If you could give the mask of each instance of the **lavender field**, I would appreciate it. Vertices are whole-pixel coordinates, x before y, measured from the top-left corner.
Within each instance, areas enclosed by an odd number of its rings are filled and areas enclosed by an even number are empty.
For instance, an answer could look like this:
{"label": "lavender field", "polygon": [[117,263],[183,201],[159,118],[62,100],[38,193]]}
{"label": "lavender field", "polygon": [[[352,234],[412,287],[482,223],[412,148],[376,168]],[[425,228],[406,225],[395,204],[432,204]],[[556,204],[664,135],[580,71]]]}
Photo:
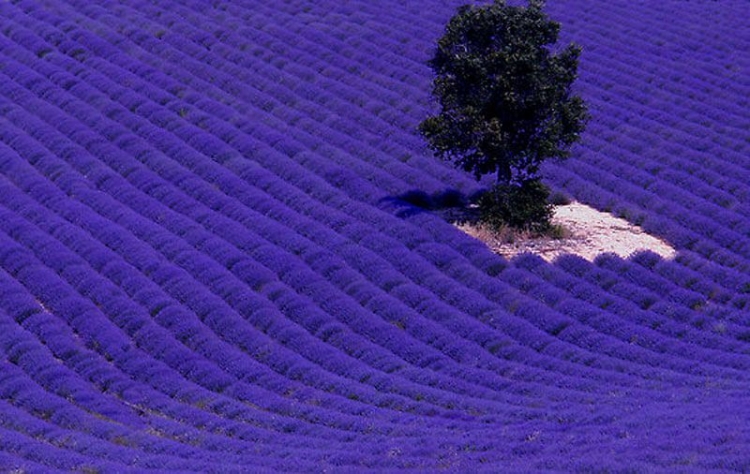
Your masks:
{"label": "lavender field", "polygon": [[672,244],[679,252],[671,261],[645,251],[624,259],[605,253],[592,262],[570,255],[549,263],[531,254],[508,261],[441,218],[435,210],[467,200],[487,185],[433,157],[415,128],[432,111],[430,59],[436,39],[462,0],[304,0],[272,1],[0,0],[0,472],[349,472],[403,470],[464,472],[613,471],[643,472],[750,471],[750,29],[748,0],[549,0],[545,10],[562,25],[562,40],[583,46],[577,87],[593,116],[571,159],[544,167],[545,182],[582,202],[624,218]]}

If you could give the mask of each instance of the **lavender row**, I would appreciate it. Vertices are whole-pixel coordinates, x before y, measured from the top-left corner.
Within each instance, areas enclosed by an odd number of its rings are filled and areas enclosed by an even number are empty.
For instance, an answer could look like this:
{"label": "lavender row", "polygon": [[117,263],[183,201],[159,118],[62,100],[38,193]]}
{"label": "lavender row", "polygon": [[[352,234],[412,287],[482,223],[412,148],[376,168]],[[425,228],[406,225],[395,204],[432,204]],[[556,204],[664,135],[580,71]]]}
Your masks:
{"label": "lavender row", "polygon": [[[137,446],[144,456],[139,465],[153,467],[186,465],[184,458],[192,458],[193,462],[205,467],[220,458],[210,456],[206,450],[200,450],[172,441],[123,429],[120,424],[104,416],[97,418],[64,399],[47,393],[12,365],[6,363],[0,372],[3,382],[3,412],[11,415],[4,419],[4,427],[35,437],[47,438],[51,445],[60,447],[51,451],[69,452],[69,459],[77,460],[101,458],[110,469],[118,465],[123,466],[134,465],[130,448]],[[31,357],[28,352],[18,355],[14,349],[8,356],[13,364],[17,363],[29,365],[22,360]],[[51,456],[48,452],[46,459],[57,459],[56,463],[65,462],[66,455]],[[57,464],[58,468],[73,468],[69,465]],[[228,461],[227,454],[223,454],[223,459]],[[242,460],[238,460],[236,464],[241,465]]]}
{"label": "lavender row", "polygon": [[131,197],[133,198],[127,197],[127,194],[122,192],[119,192],[115,194],[120,194],[127,198],[129,201],[134,202],[138,202],[138,198],[136,197]]}
{"label": "lavender row", "polygon": [[[494,283],[483,283],[482,289],[486,294],[491,295],[499,295],[507,293],[499,289],[492,291],[493,286],[491,285]],[[516,277],[508,273],[508,269],[499,275],[508,281],[520,281]],[[627,339],[621,336],[618,336],[625,341],[627,341]],[[492,298],[497,302],[497,298],[496,296]],[[464,280],[466,284],[468,284],[468,280]],[[476,283],[477,286],[480,287],[480,283]],[[497,287],[498,282],[493,284]],[[555,326],[550,326],[550,330]],[[687,368],[688,367],[683,364],[683,367]],[[635,329],[637,332],[638,330],[636,327]],[[505,304],[511,304],[510,302]],[[629,358],[633,358],[630,355]],[[424,222],[422,225],[424,226]],[[510,294],[513,295],[513,293]],[[617,332],[614,333],[617,334]]]}
{"label": "lavender row", "polygon": [[[733,343],[727,336],[732,334],[713,335],[685,325],[684,321],[677,321],[660,315],[654,310],[653,305],[668,303],[654,294],[628,282],[632,274],[619,278],[604,269],[617,265],[619,260],[615,258],[600,257],[598,268],[573,258],[561,258],[558,265],[574,278],[529,262],[531,271],[545,272],[539,275],[552,284],[581,299],[605,308],[612,318],[618,317],[622,319],[619,333],[624,335],[631,330],[630,342],[640,345],[649,346],[663,345],[658,351],[686,355],[685,350],[670,343],[669,339],[678,339],[692,345],[704,348],[699,357],[707,364],[714,364],[724,367],[733,367],[742,370],[744,362],[741,354],[748,354],[743,344]],[[701,299],[696,299],[689,295],[685,305],[694,310],[704,303]],[[647,331],[637,331],[641,327],[645,327],[664,335],[655,336]],[[695,324],[705,324],[705,316],[697,314],[693,311],[692,317],[704,322]],[[671,298],[679,298],[680,294],[672,289]],[[687,349],[694,354],[695,348]],[[669,292],[669,287],[665,286],[664,290]],[[638,267],[630,266],[631,271]],[[628,304],[623,301],[633,302]]]}
{"label": "lavender row", "polygon": [[89,321],[89,325],[91,322],[92,321]]}
{"label": "lavender row", "polygon": [[[210,383],[206,378],[208,374],[209,373],[205,373],[201,376],[203,377],[203,384]],[[105,301],[100,301],[99,304],[103,305],[107,305]],[[183,358],[187,358],[187,353],[183,353]],[[122,305],[123,301],[119,302],[119,305]],[[187,329],[187,328],[183,328],[182,331],[188,330]],[[132,322],[130,323],[128,323],[132,326],[134,323]],[[188,369],[181,369],[182,371],[186,370],[190,370]],[[159,275],[157,274],[162,272],[156,272],[156,275]],[[180,336],[184,338],[186,336]],[[197,337],[197,333],[195,336]],[[184,322],[183,325],[184,327]],[[179,332],[178,335],[179,337]],[[111,302],[110,304],[112,304]],[[182,365],[184,365],[183,363]],[[122,319],[122,316],[121,317]]]}
{"label": "lavender row", "polygon": [[[259,438],[272,446],[277,436],[272,431],[252,430],[250,426],[225,421],[211,420],[207,413],[201,414],[201,410],[186,406],[181,408],[167,397],[128,378],[128,374],[120,374],[109,369],[107,364],[99,364],[89,355],[84,356],[83,352],[91,352],[87,349],[70,344],[75,339],[69,329],[50,316],[46,309],[42,312],[36,302],[23,293],[15,293],[15,297],[6,293],[0,301],[9,304],[12,310],[19,311],[17,318],[25,317],[22,324],[38,335],[63,363],[69,364],[73,368],[84,378],[90,380],[100,389],[117,395],[118,399],[128,400],[127,406],[137,410],[141,418],[151,413],[160,413],[180,419],[196,420],[192,423],[200,423],[204,430],[216,432],[232,432],[234,437],[239,437],[256,442]],[[231,418],[242,419],[249,423],[254,417],[246,417],[240,413],[250,411],[221,395],[207,396],[193,389],[180,392],[174,392],[171,396],[178,396],[182,403],[207,405],[217,414],[226,416],[231,413]],[[144,374],[137,372],[130,372],[130,368],[143,370],[145,361],[137,362],[129,352],[130,362],[121,357],[107,358],[115,361],[136,378],[142,378]],[[123,414],[119,416],[116,408],[100,412],[108,418],[124,422],[133,419],[132,415]],[[178,388],[171,379],[166,378],[165,383],[172,384],[171,392]],[[69,392],[74,388],[63,383],[60,389]],[[142,424],[139,419],[129,422],[140,428]],[[178,430],[184,434],[189,429],[182,425]],[[282,441],[286,446],[290,446],[290,440]],[[164,371],[156,373],[161,377],[165,376]],[[223,445],[228,446],[231,444],[224,440]],[[326,441],[322,440],[320,446],[325,446]],[[148,423],[153,424],[154,419],[150,418]],[[12,283],[4,286],[11,289]],[[71,394],[65,397],[70,401]],[[57,387],[61,383],[56,381]]]}
{"label": "lavender row", "polygon": [[[562,183],[583,201],[604,209],[609,210],[622,205],[619,198],[625,191],[634,201],[648,202],[653,211],[638,210],[639,216],[636,220],[646,231],[666,239],[678,248],[686,248],[714,261],[739,270],[746,268],[744,238],[701,216],[694,216],[674,201],[650,199],[645,198],[647,192],[607,174],[599,168],[577,161],[572,161],[567,164],[568,169],[558,168],[548,168],[547,173],[556,183]],[[722,243],[712,239],[712,235],[727,237],[718,237],[731,243],[736,241],[735,248],[740,255],[725,248]],[[596,188],[579,176],[596,179],[603,188]],[[627,216],[632,212],[626,207],[621,207],[621,214]],[[674,221],[672,216],[679,216],[685,224]]]}
{"label": "lavender row", "polygon": [[[382,143],[382,140],[379,142]],[[258,77],[260,76],[255,76]],[[257,85],[257,80],[256,83]]]}
{"label": "lavender row", "polygon": [[[283,120],[298,122],[308,115],[307,131],[326,130],[313,127],[315,119],[328,117],[333,127],[343,124],[350,113],[343,109],[334,111],[332,115],[315,115],[311,107],[298,114],[275,107],[267,114],[257,114],[254,118],[274,117],[275,122],[262,140],[260,161],[264,169],[246,166],[238,157],[230,159],[222,158],[222,164],[247,182],[257,182],[259,187],[249,187],[223,174],[219,167],[205,166],[208,162],[193,155],[189,170],[200,173],[201,178],[192,180],[174,166],[163,168],[167,163],[158,154],[143,155],[146,168],[134,161],[118,163],[123,155],[109,160],[99,161],[104,152],[111,153],[113,149],[97,145],[88,151],[98,161],[79,160],[74,156],[84,148],[68,148],[66,164],[38,156],[39,151],[32,152],[36,166],[61,189],[78,199],[82,197],[95,213],[88,212],[80,217],[99,216],[124,224],[127,234],[143,236],[141,229],[158,230],[159,240],[167,237],[166,229],[179,238],[169,240],[176,246],[167,257],[175,267],[185,266],[194,270],[179,274],[184,284],[168,283],[168,278],[138,294],[143,304],[156,298],[172,298],[190,291],[188,283],[199,282],[200,296],[222,293],[220,300],[209,300],[220,304],[217,315],[240,308],[223,293],[233,287],[238,295],[250,288],[233,268],[242,266],[242,274],[256,282],[259,275],[267,311],[262,320],[272,322],[282,313],[302,321],[307,305],[338,316],[351,313],[360,316],[364,325],[354,324],[352,319],[343,320],[344,325],[316,322],[319,333],[318,339],[333,344],[337,351],[346,350],[350,340],[350,330],[363,335],[368,334],[365,325],[378,319],[365,317],[368,311],[396,324],[403,324],[409,335],[391,342],[396,345],[421,337],[427,347],[438,348],[438,353],[421,352],[403,366],[393,358],[395,374],[405,374],[403,378],[393,379],[393,383],[403,387],[406,379],[419,380],[424,384],[464,380],[461,365],[472,366],[471,378],[486,373],[493,380],[489,385],[500,382],[498,375],[510,375],[511,384],[494,386],[525,391],[539,401],[549,400],[548,407],[560,412],[561,420],[582,419],[591,427],[578,426],[571,428],[570,421],[563,421],[561,429],[574,429],[580,444],[574,448],[562,449],[563,432],[540,419],[534,410],[523,410],[519,414],[530,417],[528,424],[514,424],[508,437],[496,442],[482,443],[488,431],[472,421],[458,416],[455,426],[456,434],[434,434],[443,441],[428,442],[428,431],[410,430],[420,447],[408,450],[402,460],[393,462],[390,447],[380,449],[374,457],[343,456],[339,454],[312,456],[316,459],[334,460],[342,465],[425,467],[447,462],[442,466],[461,467],[446,460],[430,461],[426,456],[462,448],[456,436],[461,432],[465,433],[470,454],[456,455],[473,467],[485,463],[489,469],[511,466],[559,467],[563,465],[579,468],[606,466],[606,461],[591,456],[587,461],[564,463],[559,458],[595,444],[625,456],[633,448],[640,448],[651,464],[664,466],[681,462],[681,455],[691,455],[693,466],[708,468],[741,468],[742,457],[736,454],[747,440],[746,433],[739,432],[728,442],[707,432],[691,437],[661,427],[687,424],[721,430],[727,429],[716,408],[708,411],[697,390],[690,388],[683,392],[680,423],[676,423],[662,403],[669,403],[664,387],[697,386],[700,378],[677,376],[673,370],[651,370],[608,359],[597,349],[586,351],[577,348],[602,346],[604,352],[612,337],[596,337],[597,332],[618,334],[602,317],[630,310],[629,301],[641,301],[644,293],[647,301],[656,285],[663,282],[649,272],[637,273],[642,282],[637,285],[626,283],[632,268],[619,266],[617,261],[599,260],[598,264],[613,281],[616,297],[607,297],[612,306],[604,312],[582,303],[590,296],[557,289],[496,257],[490,256],[446,225],[429,216],[405,213],[403,223],[387,215],[392,208],[384,201],[379,204],[380,211],[367,206],[384,195],[382,190],[401,186],[383,174],[372,173],[373,167],[352,167],[353,171],[328,169],[326,160],[337,159],[340,167],[349,167],[356,162],[340,150],[350,149],[367,134],[360,135],[357,127],[378,123],[359,119],[355,127],[348,129],[357,139],[349,141],[343,137],[334,139],[339,146],[328,147],[295,132],[297,143],[282,141],[272,130],[294,131],[294,127],[282,128]],[[727,327],[727,341],[741,340],[741,314],[727,314],[728,307],[742,305],[741,282],[732,283],[737,271],[721,265],[726,263],[742,269],[743,254],[719,253],[715,243],[704,244],[683,229],[684,223],[671,224],[665,212],[653,218],[642,212],[641,217],[653,228],[665,228],[684,241],[715,261],[711,262],[693,253],[690,260],[683,259],[684,267],[649,263],[648,268],[668,275],[675,291],[685,288],[690,290],[676,297],[685,317],[700,319],[693,303],[701,305],[699,294],[710,298],[711,307],[701,311],[709,325],[719,321],[721,316],[732,316],[734,322]],[[191,140],[190,135],[195,134],[202,123],[211,128],[209,133],[225,140],[237,140],[225,125],[233,118],[228,109],[218,108],[216,100],[201,103],[196,95],[188,97],[204,112],[182,121],[171,121],[185,102],[176,102],[170,110],[152,106],[170,97],[165,83],[162,87],[125,96],[137,115],[148,115],[154,126],[183,127],[185,122],[193,125],[173,134],[189,147],[183,147],[167,135],[154,134],[154,143],[166,139],[170,146],[161,149],[173,158],[193,150],[204,156],[213,155],[199,143],[209,137]],[[367,31],[382,33],[400,41],[410,38],[408,31],[437,31],[441,18],[439,12],[430,15],[431,28],[411,27],[408,21],[398,23],[404,31],[387,27],[388,7],[364,5],[358,17],[350,7],[319,5],[320,11],[331,13],[323,22],[339,19],[340,28],[334,27],[327,31],[341,35],[341,39],[357,31],[355,23],[364,24],[372,18]],[[680,199],[690,197],[684,208],[692,210],[701,199],[709,199],[732,203],[724,193],[713,194],[711,187],[718,183],[734,196],[741,196],[741,184],[738,180],[718,181],[711,174],[701,173],[692,178],[681,173],[664,174],[665,182],[687,179],[698,195],[681,194]],[[197,20],[183,28],[174,24],[177,35],[190,35],[196,46],[208,45],[219,54],[202,53],[199,57],[216,70],[227,70],[224,65],[233,53],[222,45],[225,41],[214,42],[199,35],[215,33],[195,27]],[[590,416],[580,416],[584,400],[579,390],[595,387],[586,381],[610,381],[612,393],[620,393],[628,401],[622,405],[613,399],[606,402]],[[78,132],[72,143],[93,144],[91,132],[116,138],[126,156],[141,147],[140,154],[146,152],[134,137],[125,135],[110,122],[104,127],[88,121],[89,132]],[[736,390],[739,385],[732,372],[708,365],[701,369],[720,376],[722,409],[736,410],[741,407],[741,396]],[[288,72],[288,65],[302,57],[292,55],[290,49],[275,49],[293,38],[272,25],[267,31],[284,41],[274,40],[262,54],[281,71]],[[129,272],[125,278],[114,276],[128,268],[114,262],[113,267],[101,266],[112,283],[133,288],[151,279],[132,278],[146,271],[146,266]],[[117,110],[118,118],[114,121],[132,132],[141,129],[150,134],[158,131],[132,116],[127,106]],[[229,263],[238,258],[227,272],[209,270],[203,280],[196,274],[200,268],[185,261],[207,252],[207,257],[199,260],[208,268],[220,262]],[[612,206],[628,210],[616,197],[624,182],[617,182],[604,174],[594,178],[612,182],[606,186],[611,192],[601,194]],[[403,89],[410,94],[403,109],[415,115],[421,106],[409,107],[416,91],[416,74],[394,78],[394,83],[407,83],[415,87]],[[73,61],[58,63],[86,80],[96,80],[104,93],[112,83],[93,78],[90,68],[78,68]],[[110,200],[106,208],[98,204],[100,197],[81,177],[89,173],[85,168],[94,165],[91,182],[101,187],[96,192],[123,196],[121,200]],[[260,94],[253,96],[253,101],[273,104],[275,99],[268,96],[289,97],[284,90],[265,83]],[[39,190],[41,181],[36,181],[28,190],[48,206],[52,214],[63,211]],[[482,406],[497,414],[503,413],[500,404],[483,405],[468,399],[459,403],[461,412]],[[79,105],[62,105],[67,99],[59,95],[61,109],[72,117],[86,117]],[[117,262],[127,262],[125,252],[144,248],[145,242],[121,247],[114,255]],[[659,320],[655,312],[670,309],[658,301],[638,316]],[[377,439],[362,432],[358,423],[350,431],[365,446]],[[65,274],[72,285],[77,279],[95,277],[88,271],[74,271],[74,266]],[[440,390],[426,398],[424,408],[449,400]],[[396,152],[417,144],[413,136],[408,134],[395,140],[402,145],[392,150]],[[562,390],[552,388],[557,385],[551,377],[556,371],[577,375],[565,379]],[[226,334],[231,328],[240,327],[230,318],[224,324],[212,326],[216,334]],[[586,280],[586,275],[569,275],[564,286],[573,288]],[[576,404],[567,411],[558,402],[567,394],[575,394]],[[628,415],[623,405],[640,404],[648,407],[636,416]],[[389,96],[384,75],[362,78],[379,83],[385,96]],[[61,152],[52,139],[37,133],[34,139]],[[247,386],[233,385],[232,397],[250,401],[252,397],[243,398],[238,394],[245,393]],[[205,308],[195,299],[181,305],[195,312]],[[346,376],[350,379],[370,374],[358,365],[351,365],[356,371]],[[348,403],[352,410],[376,403],[376,398],[364,398],[365,403]],[[346,91],[333,102],[343,104],[358,97]],[[688,267],[710,270],[705,280],[688,271]],[[463,337],[458,343],[443,337],[446,328]],[[86,50],[79,51],[72,45],[66,47],[71,56],[85,58]],[[102,76],[116,71],[104,62],[97,63]],[[196,15],[216,13],[195,4],[190,6]],[[542,376],[543,383],[518,385],[518,381]],[[514,362],[495,363],[486,354],[494,353]],[[157,222],[164,218],[167,222],[154,227],[146,226],[139,216]],[[363,190],[366,196],[360,201],[346,202],[346,195],[354,196]],[[304,160],[304,167],[292,167],[287,155]],[[721,342],[721,336],[711,336],[700,344],[714,345]],[[99,239],[111,238],[100,232],[88,245],[95,250]],[[276,236],[280,231],[291,230],[304,238]],[[697,351],[694,360],[711,359],[711,352]],[[62,232],[49,225],[48,230],[58,235],[71,235],[69,225]],[[321,177],[304,177],[304,170],[312,166]],[[290,3],[279,7],[290,13],[303,5]],[[411,406],[394,400],[396,411],[409,410]],[[320,208],[317,201],[305,196],[325,197],[327,206]],[[623,429],[626,425],[641,428],[633,442],[633,433]],[[441,377],[424,376],[429,367],[439,370]],[[289,13],[281,25],[292,25],[297,19]],[[739,137],[735,134],[724,142],[730,146],[737,145]],[[660,394],[658,401],[649,406],[647,394]],[[377,383],[381,387],[393,375],[385,372]],[[269,277],[277,274],[284,284],[269,284]],[[659,437],[670,440],[655,446],[647,441]],[[232,237],[236,232],[250,232],[251,239]],[[509,396],[507,400],[523,408],[522,399]],[[252,219],[258,219],[263,213],[271,216],[260,220],[258,226],[250,225]],[[136,39],[143,35],[132,28],[126,35]],[[385,168],[389,163],[382,156],[372,155]],[[641,199],[636,186],[631,185],[633,199]],[[497,424],[500,419],[485,415],[481,419]],[[412,53],[402,48],[393,50],[406,57]],[[222,96],[232,98],[232,84],[221,85],[231,92]],[[60,23],[60,31],[70,31],[70,24]],[[73,86],[71,92],[78,95],[86,89]],[[15,136],[12,146],[27,146]],[[382,357],[376,352],[367,356],[362,352],[355,357]],[[709,451],[704,448],[711,444],[725,446]],[[633,151],[640,145],[631,142],[624,144]],[[325,85],[328,91],[337,86],[333,80]],[[104,292],[106,286],[99,285],[93,295]],[[72,121],[59,130],[74,130]],[[28,123],[21,128],[31,132],[36,128]],[[625,388],[632,381],[640,388],[634,390]],[[347,84],[357,84],[352,75],[346,77]],[[637,351],[626,353],[640,358],[645,353]],[[202,203],[192,214],[190,209],[194,202]],[[218,192],[205,186],[211,183],[218,184]],[[7,94],[11,97],[19,91],[8,87]],[[424,419],[424,412],[420,411],[412,420]],[[50,252],[43,247],[32,245],[38,252]],[[471,390],[472,385],[463,383],[460,390]],[[160,170],[162,181],[149,171]],[[157,315],[172,308],[168,305],[160,308]],[[393,167],[394,177],[405,168]],[[591,403],[601,403],[600,397],[592,396]],[[383,40],[377,47],[388,47],[389,41]],[[11,54],[13,58],[24,63],[24,57]],[[418,251],[417,257],[410,256],[408,249]],[[253,306],[259,300],[252,298],[246,303]],[[42,253],[45,262],[54,254]],[[501,283],[492,283],[490,276],[499,278]],[[310,433],[316,429],[314,425],[306,423]],[[413,60],[407,67],[419,70]],[[399,331],[392,329],[384,333],[398,335]],[[207,230],[196,232],[196,223]],[[365,56],[355,60],[367,65]],[[573,358],[574,363],[563,362],[567,356]],[[715,227],[714,234],[722,233],[722,227]],[[693,338],[699,334],[691,329],[688,333]],[[253,110],[244,105],[234,110]],[[602,426],[613,426],[610,431],[602,431]],[[481,397],[495,398],[489,391]],[[277,54],[277,59],[267,54],[272,50]],[[341,82],[342,72],[333,72]],[[690,133],[697,133],[701,128],[690,128]],[[123,206],[121,211],[115,213],[114,206]],[[270,153],[269,145],[281,153]],[[668,352],[683,350],[669,346]],[[116,12],[131,14],[128,8]],[[334,397],[329,406],[340,403]],[[620,442],[611,441],[622,433]],[[60,86],[70,80],[63,76]],[[673,317],[664,312],[662,320]],[[305,69],[295,69],[300,74],[306,74]],[[33,214],[25,210],[23,214],[30,218]],[[666,365],[678,363],[674,357]],[[446,413],[439,418],[459,415]],[[268,15],[274,24],[278,17]],[[342,417],[337,417],[338,423],[346,423]],[[648,178],[643,175],[637,175],[640,181]],[[26,120],[21,113],[14,118]],[[141,9],[141,4],[133,4],[133,8]],[[629,328],[646,324],[645,320]],[[393,417],[393,422],[407,419]],[[481,373],[480,367],[492,370]],[[253,12],[249,4],[244,11]],[[583,194],[585,186],[576,189]],[[583,182],[577,177],[570,182]],[[51,52],[50,60],[58,60]],[[77,95],[85,104],[85,96]],[[735,364],[734,359],[722,363]],[[702,146],[692,142],[689,147]],[[150,14],[160,10],[145,10]],[[145,69],[133,69],[141,74]],[[29,87],[39,87],[32,81]],[[392,149],[380,149],[390,154]],[[587,159],[585,149],[581,159]],[[536,443],[540,436],[544,444]],[[472,323],[468,316],[481,324]],[[196,54],[201,50],[191,47]],[[262,69],[270,74],[273,69]],[[626,67],[619,72],[630,72]],[[702,75],[701,80],[712,80]],[[250,204],[259,198],[262,202]],[[72,174],[70,166],[77,168]],[[441,244],[430,245],[433,240]],[[310,447],[309,440],[302,443]],[[619,95],[627,90],[617,90]],[[362,72],[354,69],[351,74]]]}
{"label": "lavender row", "polygon": [[[178,109],[181,112],[183,112],[190,109],[188,108],[181,107],[177,108],[173,107],[175,114]],[[136,105],[132,106],[135,107],[135,106]]]}

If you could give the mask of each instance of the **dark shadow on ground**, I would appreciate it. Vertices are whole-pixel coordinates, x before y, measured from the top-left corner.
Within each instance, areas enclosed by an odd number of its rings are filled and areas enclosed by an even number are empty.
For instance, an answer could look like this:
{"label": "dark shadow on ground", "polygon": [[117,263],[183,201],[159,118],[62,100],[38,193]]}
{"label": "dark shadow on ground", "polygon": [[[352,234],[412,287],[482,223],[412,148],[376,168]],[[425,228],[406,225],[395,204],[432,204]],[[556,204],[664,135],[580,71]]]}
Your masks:
{"label": "dark shadow on ground", "polygon": [[404,218],[425,212],[429,212],[439,216],[450,223],[478,223],[479,214],[476,203],[482,191],[476,192],[468,196],[455,189],[447,189],[438,193],[430,194],[420,190],[411,190],[402,194],[382,199],[380,204],[389,204],[397,207],[396,216]]}

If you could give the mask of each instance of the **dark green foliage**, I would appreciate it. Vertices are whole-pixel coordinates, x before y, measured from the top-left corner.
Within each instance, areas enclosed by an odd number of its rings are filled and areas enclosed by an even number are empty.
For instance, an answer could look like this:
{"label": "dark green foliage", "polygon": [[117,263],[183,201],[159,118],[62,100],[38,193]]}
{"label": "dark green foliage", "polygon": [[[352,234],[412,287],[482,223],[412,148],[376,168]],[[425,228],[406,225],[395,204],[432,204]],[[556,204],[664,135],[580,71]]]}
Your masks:
{"label": "dark green foliage", "polygon": [[476,178],[493,173],[498,184],[480,202],[482,220],[496,229],[503,223],[513,227],[549,227],[551,209],[546,200],[550,193],[538,180],[539,167],[546,158],[568,158],[570,146],[578,140],[588,118],[584,101],[570,92],[576,76],[580,48],[572,44],[554,54],[549,47],[557,42],[560,25],[548,19],[542,10],[544,1],[530,0],[528,7],[507,6],[504,0],[495,0],[490,6],[462,6],[449,23],[430,64],[436,75],[432,90],[441,107],[440,113],[423,121],[418,128],[437,155],[474,174]]}
{"label": "dark green foliage", "polygon": [[540,180],[525,180],[521,185],[507,184],[497,184],[483,195],[479,200],[480,220],[495,230],[499,230],[506,226],[543,233],[548,232],[551,228],[550,222],[553,212],[553,206],[547,202],[549,190]]}
{"label": "dark green foliage", "polygon": [[491,172],[497,175],[497,182],[507,184],[535,178],[542,161],[548,158],[565,158],[583,130],[587,114],[585,105],[581,98],[571,94],[571,86],[576,76],[580,48],[572,44],[553,55],[549,47],[557,41],[560,25],[548,19],[542,10],[544,2],[531,0],[528,7],[507,6],[503,0],[496,0],[491,6],[462,6],[449,23],[430,64],[436,75],[433,85],[433,93],[441,105],[440,113],[423,121],[418,128],[437,155],[480,177]]}

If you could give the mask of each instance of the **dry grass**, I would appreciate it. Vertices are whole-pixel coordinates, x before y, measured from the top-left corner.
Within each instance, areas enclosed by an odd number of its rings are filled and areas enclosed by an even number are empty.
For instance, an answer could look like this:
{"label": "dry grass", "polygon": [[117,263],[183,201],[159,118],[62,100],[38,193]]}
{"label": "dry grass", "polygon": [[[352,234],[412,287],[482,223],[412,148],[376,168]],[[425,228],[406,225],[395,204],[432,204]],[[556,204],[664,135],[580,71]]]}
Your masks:
{"label": "dry grass", "polygon": [[503,227],[499,230],[495,230],[486,225],[481,223],[464,222],[462,223],[456,223],[457,227],[484,242],[491,242],[495,244],[510,245],[533,241],[546,240],[559,240],[572,237],[571,231],[565,227],[559,224],[553,224],[551,228],[547,231],[543,232],[515,228],[508,226]]}

